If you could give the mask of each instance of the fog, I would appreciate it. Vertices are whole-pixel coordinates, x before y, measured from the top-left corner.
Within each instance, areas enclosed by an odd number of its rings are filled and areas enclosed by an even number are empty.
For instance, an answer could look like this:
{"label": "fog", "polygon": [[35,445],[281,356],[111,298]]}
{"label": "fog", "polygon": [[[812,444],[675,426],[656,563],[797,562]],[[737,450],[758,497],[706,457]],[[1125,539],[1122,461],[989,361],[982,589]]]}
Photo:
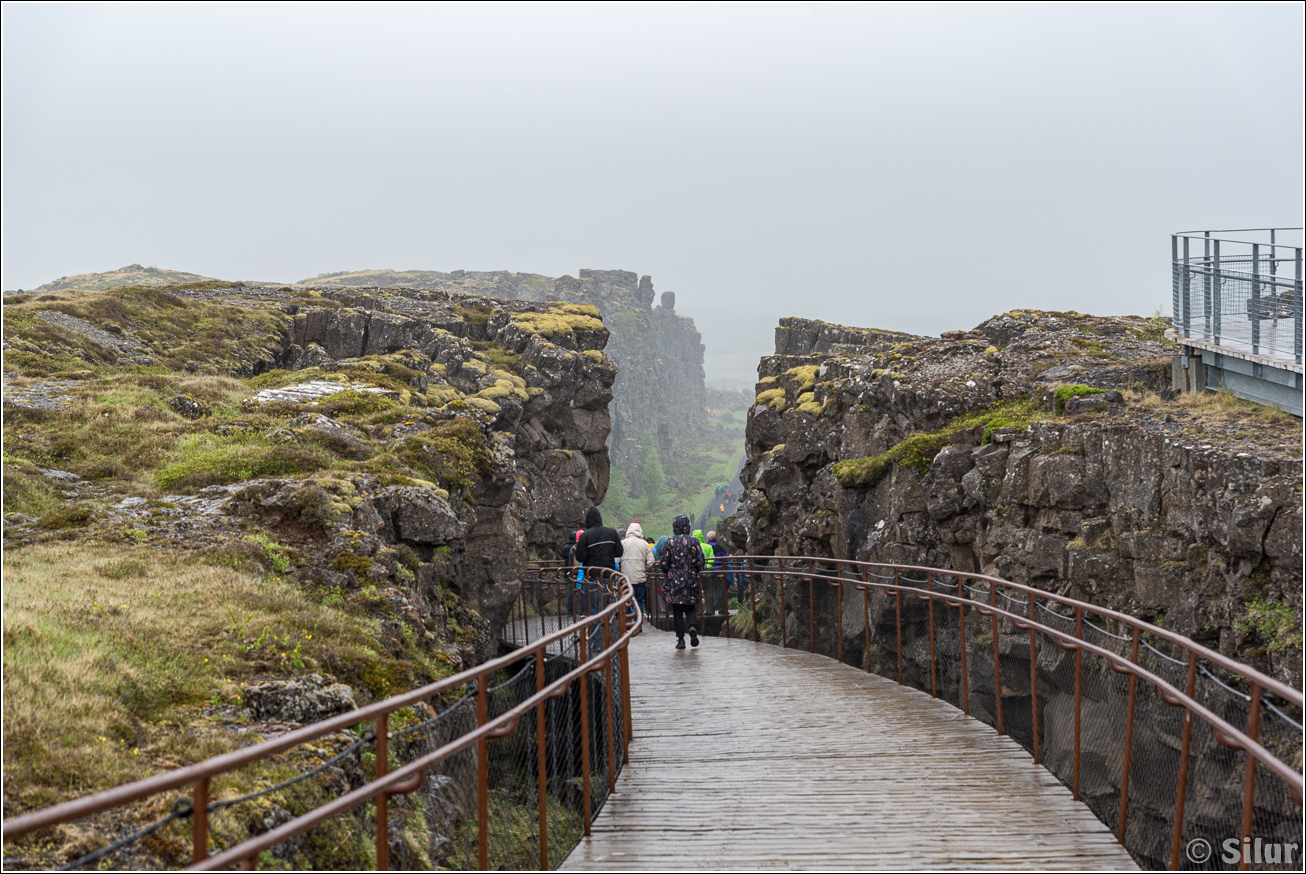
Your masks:
{"label": "fog", "polygon": [[125,6],[3,6],[3,288],[30,288],[58,277],[139,263],[232,279],[294,281],[329,271],[371,268],[513,270],[573,276],[581,266],[651,273],[657,290],[677,291],[678,311],[694,317],[705,338],[709,381],[750,383],[779,317],[794,315],[926,333],[965,327],[1015,306],[1145,315],[1169,306],[1169,233],[1181,230],[1302,224],[1303,5],[842,5],[806,3],[757,5]]}

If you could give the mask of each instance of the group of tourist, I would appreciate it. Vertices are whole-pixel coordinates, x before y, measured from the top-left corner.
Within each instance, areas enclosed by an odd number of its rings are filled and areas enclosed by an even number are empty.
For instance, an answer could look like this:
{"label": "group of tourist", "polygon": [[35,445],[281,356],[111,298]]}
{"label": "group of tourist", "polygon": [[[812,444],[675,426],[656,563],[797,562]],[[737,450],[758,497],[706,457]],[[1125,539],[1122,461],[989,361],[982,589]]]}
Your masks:
{"label": "group of tourist", "polygon": [[[563,552],[564,561],[570,566],[578,568],[578,589],[583,585],[586,569],[607,569],[622,572],[630,582],[641,609],[647,608],[647,584],[655,565],[666,575],[661,595],[670,608],[677,640],[676,649],[684,649],[686,633],[693,648],[699,645],[697,607],[699,596],[698,574],[705,570],[726,568],[726,548],[717,542],[716,531],[691,530],[691,520],[685,515],[675,516],[670,537],[665,535],[655,540],[646,536],[640,522],[634,521],[619,531],[604,525],[599,508],[591,507],[585,514],[585,528],[576,531]],[[590,587],[588,610],[595,613],[601,606],[602,593],[595,587]],[[719,612],[728,612],[723,602]],[[569,609],[574,609],[573,602],[569,600]]]}

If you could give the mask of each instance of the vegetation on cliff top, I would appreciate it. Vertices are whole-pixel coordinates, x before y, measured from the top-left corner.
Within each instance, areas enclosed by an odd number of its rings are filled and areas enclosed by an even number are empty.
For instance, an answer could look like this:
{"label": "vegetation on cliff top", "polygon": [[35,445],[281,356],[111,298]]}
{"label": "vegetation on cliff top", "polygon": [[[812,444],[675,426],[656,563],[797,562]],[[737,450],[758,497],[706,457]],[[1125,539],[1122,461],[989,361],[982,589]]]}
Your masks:
{"label": "vegetation on cliff top", "polygon": [[913,470],[922,476],[927,473],[934,457],[957,432],[983,429],[981,442],[987,442],[994,430],[1007,427],[1024,427],[1036,419],[1046,415],[1040,400],[1027,396],[1015,400],[998,402],[981,411],[957,417],[942,428],[931,432],[916,432],[881,454],[836,462],[833,466],[833,474],[841,487],[853,489],[869,489],[878,484],[896,464]]}

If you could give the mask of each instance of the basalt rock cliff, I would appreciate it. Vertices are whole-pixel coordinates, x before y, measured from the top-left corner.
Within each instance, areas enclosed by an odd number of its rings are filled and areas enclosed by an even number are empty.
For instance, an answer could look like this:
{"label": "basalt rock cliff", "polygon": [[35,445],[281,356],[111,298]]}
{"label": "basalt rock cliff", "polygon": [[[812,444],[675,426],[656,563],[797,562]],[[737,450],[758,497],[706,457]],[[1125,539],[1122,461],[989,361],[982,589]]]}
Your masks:
{"label": "basalt rock cliff", "polygon": [[[461,668],[487,655],[530,556],[554,557],[556,546],[608,489],[608,411],[617,367],[603,351],[610,335],[594,306],[568,303],[539,304],[427,290],[279,289],[207,283],[76,295],[8,296],[5,301],[6,545],[15,547],[52,538],[109,538],[209,553],[250,551],[272,555],[288,580],[335,603],[356,601],[381,619],[395,655],[439,648],[443,662]],[[41,516],[15,511],[28,497],[30,506],[60,505]]]}
{"label": "basalt rock cliff", "polygon": [[748,418],[744,501],[728,527],[733,544],[749,553],[826,556],[982,572],[1126,612],[1176,630],[1301,688],[1302,476],[1301,421],[1230,398],[1170,395],[1170,351],[1155,320],[1017,310],[989,320],[974,330],[933,339],[787,318],[776,331],[776,354],[761,360],[756,402]]}
{"label": "basalt rock cliff", "polygon": [[555,301],[595,305],[611,333],[605,352],[619,367],[610,408],[612,423],[610,445],[612,464],[621,469],[632,488],[632,497],[639,497],[643,434],[649,433],[664,461],[695,446],[704,426],[704,346],[691,318],[676,314],[674,292],[655,295],[651,278],[626,271],[581,269],[576,277],[556,277],[501,271],[367,271],[324,275],[300,284],[304,286],[351,288],[398,286],[475,294],[503,299],[538,302]]}

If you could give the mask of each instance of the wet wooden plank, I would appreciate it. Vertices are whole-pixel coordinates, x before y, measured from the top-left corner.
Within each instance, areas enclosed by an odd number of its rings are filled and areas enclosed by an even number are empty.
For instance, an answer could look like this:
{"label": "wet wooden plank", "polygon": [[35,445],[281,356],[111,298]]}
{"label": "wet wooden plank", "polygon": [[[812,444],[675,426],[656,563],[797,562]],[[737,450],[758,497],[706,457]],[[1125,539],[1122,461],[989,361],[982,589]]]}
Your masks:
{"label": "wet wooden plank", "polygon": [[631,647],[633,739],[629,763],[594,823],[591,837],[582,841],[561,867],[572,870],[936,868],[941,870],[1138,869],[1107,828],[1015,742],[929,696],[820,656],[737,640],[705,637],[698,649],[674,650],[674,636],[646,627]]}

